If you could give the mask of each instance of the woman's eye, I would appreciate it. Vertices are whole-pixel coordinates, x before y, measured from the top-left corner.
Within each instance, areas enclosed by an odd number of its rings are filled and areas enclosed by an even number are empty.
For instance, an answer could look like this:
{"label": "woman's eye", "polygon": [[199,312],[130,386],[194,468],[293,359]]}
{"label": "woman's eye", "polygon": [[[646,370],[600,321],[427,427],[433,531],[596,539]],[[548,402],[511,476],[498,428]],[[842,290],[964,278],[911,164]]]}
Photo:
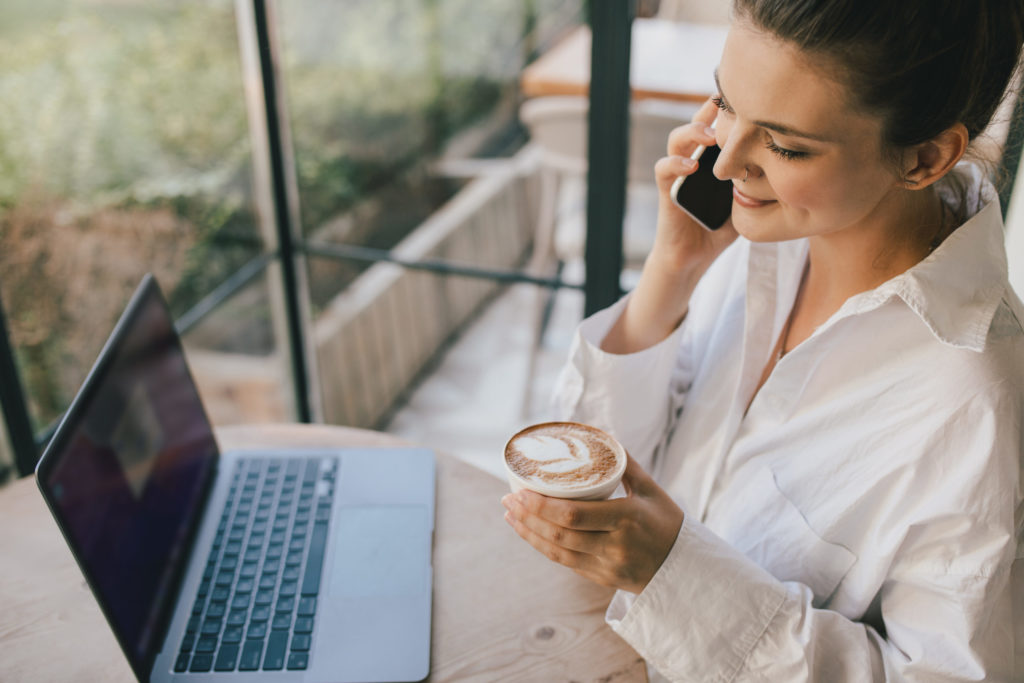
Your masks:
{"label": "woman's eye", "polygon": [[721,95],[717,95],[711,98],[712,102],[722,111],[731,112],[731,108],[725,102]]}
{"label": "woman's eye", "polygon": [[805,158],[808,156],[807,152],[792,150],[778,146],[774,141],[769,138],[766,143],[766,147],[781,158],[788,160],[800,159]]}

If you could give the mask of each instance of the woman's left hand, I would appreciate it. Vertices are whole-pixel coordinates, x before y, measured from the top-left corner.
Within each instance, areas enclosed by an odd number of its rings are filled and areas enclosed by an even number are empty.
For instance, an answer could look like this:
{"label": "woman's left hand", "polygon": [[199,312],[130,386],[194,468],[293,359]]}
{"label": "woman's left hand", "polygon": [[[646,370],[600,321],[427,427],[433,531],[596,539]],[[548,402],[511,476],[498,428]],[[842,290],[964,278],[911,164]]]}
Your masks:
{"label": "woman's left hand", "polygon": [[672,499],[630,456],[622,480],[628,496],[604,501],[579,501],[549,497],[527,490],[504,496],[501,501],[507,509],[505,517],[517,534],[550,559],[572,569],[582,576],[599,584],[637,593],[641,592],[653,577],[672,548],[683,521],[683,512]]}

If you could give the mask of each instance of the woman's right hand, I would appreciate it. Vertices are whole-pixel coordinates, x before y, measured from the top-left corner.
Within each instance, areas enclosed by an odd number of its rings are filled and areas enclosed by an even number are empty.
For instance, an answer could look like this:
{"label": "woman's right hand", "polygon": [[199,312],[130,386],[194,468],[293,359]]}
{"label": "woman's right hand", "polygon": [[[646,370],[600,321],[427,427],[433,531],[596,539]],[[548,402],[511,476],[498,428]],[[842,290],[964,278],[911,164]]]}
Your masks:
{"label": "woman's right hand", "polygon": [[655,166],[655,173],[659,194],[659,205],[656,237],[650,256],[657,261],[658,266],[681,272],[699,269],[701,273],[736,238],[737,234],[729,218],[724,225],[713,231],[705,229],[672,201],[670,191],[677,177],[691,175],[703,161],[694,161],[690,157],[699,145],[712,146],[716,144],[714,132],[710,127],[718,112],[718,107],[709,99],[699,110],[691,123],[678,127],[671,132],[667,145],[667,156],[659,160]]}
{"label": "woman's right hand", "polygon": [[714,232],[704,228],[673,203],[670,197],[670,189],[678,176],[692,174],[698,166],[690,157],[698,145],[714,145],[716,140],[709,127],[718,111],[714,102],[710,100],[698,112],[691,123],[672,130],[668,141],[668,156],[658,161],[655,167],[656,180],[659,190],[659,206],[655,241],[646,261],[639,281],[628,302],[625,310],[601,343],[601,348],[608,353],[625,354],[643,350],[663,340],[678,326],[686,313],[690,297],[698,281],[714,260],[738,236],[730,219]]}

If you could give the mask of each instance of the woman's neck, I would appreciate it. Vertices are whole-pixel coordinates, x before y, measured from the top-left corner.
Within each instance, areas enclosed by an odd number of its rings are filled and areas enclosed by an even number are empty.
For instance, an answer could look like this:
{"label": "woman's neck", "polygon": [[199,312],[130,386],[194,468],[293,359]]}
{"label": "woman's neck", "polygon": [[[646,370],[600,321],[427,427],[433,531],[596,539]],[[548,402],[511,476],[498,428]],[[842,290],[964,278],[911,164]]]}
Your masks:
{"label": "woman's neck", "polygon": [[861,225],[838,232],[809,237],[809,268],[793,316],[794,337],[787,346],[787,350],[808,336],[838,310],[847,299],[862,292],[867,291],[904,272],[924,259],[951,229],[946,218],[947,213],[934,190],[930,188],[918,191],[899,191],[889,200],[889,206],[879,206],[875,216]]}

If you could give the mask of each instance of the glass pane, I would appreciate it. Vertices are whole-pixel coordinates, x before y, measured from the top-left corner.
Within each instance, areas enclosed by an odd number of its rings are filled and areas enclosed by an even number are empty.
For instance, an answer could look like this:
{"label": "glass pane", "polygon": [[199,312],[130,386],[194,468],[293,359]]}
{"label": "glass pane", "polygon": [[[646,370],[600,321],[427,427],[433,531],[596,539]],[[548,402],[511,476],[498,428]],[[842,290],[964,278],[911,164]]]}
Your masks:
{"label": "glass pane", "polygon": [[[0,290],[36,430],[42,430],[62,413],[84,378],[133,289],[147,270],[157,277],[176,317],[181,316],[235,271],[263,250],[253,199],[251,152],[232,0],[195,0],[169,3],[158,0],[6,0],[0,6],[0,166]],[[221,352],[270,355],[275,345],[262,334],[258,345],[240,346],[246,335],[208,331],[228,316],[215,309],[194,341]]]}
{"label": "glass pane", "polygon": [[284,330],[278,328],[284,318],[283,312],[274,310],[280,297],[272,296],[281,286],[266,271],[225,301],[210,315],[202,320],[182,336],[189,363],[211,421],[216,425],[267,422],[285,422],[294,420],[294,396],[291,389],[290,366],[284,353]]}
{"label": "glass pane", "polygon": [[[525,66],[584,22],[581,0],[282,0],[276,3],[284,87],[297,174],[303,236],[317,245],[387,248],[404,261],[430,260],[514,272],[527,268],[536,226],[538,191],[537,164],[526,156],[527,132],[519,119],[520,76]],[[528,322],[546,294],[529,285],[505,286],[491,280],[408,270],[395,265],[318,257],[307,258],[314,317],[312,330],[326,422],[389,429],[461,456],[451,445],[466,434],[489,430],[491,445],[518,418],[530,350]],[[430,414],[401,412],[418,387],[449,360],[442,361],[445,352],[462,374],[448,383],[448,398],[491,415],[491,420],[476,421],[441,401]],[[513,311],[522,324],[509,320],[503,339],[521,345],[506,355],[486,343],[456,344],[459,335],[485,340],[469,330],[480,319],[495,323],[491,310]],[[487,379],[503,396],[486,398],[474,393]],[[542,363],[540,385],[555,373],[550,363]],[[494,359],[470,372],[463,368],[490,356]],[[517,409],[498,418],[506,404]]]}

